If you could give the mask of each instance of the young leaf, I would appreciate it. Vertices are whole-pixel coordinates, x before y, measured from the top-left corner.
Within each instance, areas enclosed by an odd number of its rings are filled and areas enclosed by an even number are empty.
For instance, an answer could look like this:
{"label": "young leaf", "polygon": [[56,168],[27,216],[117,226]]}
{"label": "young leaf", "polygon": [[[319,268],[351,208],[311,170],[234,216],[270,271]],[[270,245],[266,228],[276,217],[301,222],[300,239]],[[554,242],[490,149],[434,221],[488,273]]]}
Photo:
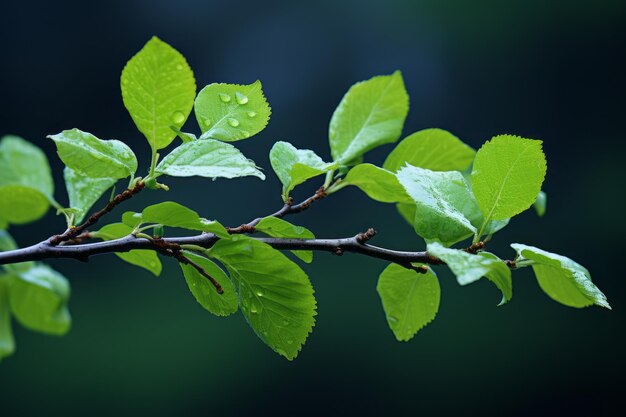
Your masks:
{"label": "young leaf", "polygon": [[249,85],[223,84],[211,84],[205,87],[199,92],[195,102],[195,114],[202,133],[200,139],[210,138],[225,141],[235,141],[248,138],[258,133],[265,128],[269,120],[271,110],[263,94],[261,82],[257,80]]}
{"label": "young leaf", "polygon": [[433,128],[419,131],[410,135],[401,141],[385,160],[383,168],[395,173],[407,163],[414,166],[435,171],[464,171],[470,166],[474,158],[476,151],[464,143],[455,136],[444,130]]}
{"label": "young leaf", "polygon": [[176,136],[176,132],[172,128],[180,129],[185,122],[191,111],[196,91],[196,86],[193,73],[184,57],[176,50],[166,43],[153,36],[138,53],[129,60],[121,75],[121,86],[123,101],[125,106],[137,127],[146,138],[154,151],[168,146]]}
{"label": "young leaf", "polygon": [[208,253],[225,265],[238,290],[241,309],[248,322],[258,336],[276,352],[290,360],[294,359],[311,331],[315,321],[316,305],[312,287],[307,276],[302,269],[283,254],[264,243],[244,236],[236,236],[231,240],[220,239]]}
{"label": "young leaf", "polygon": [[218,221],[210,221],[201,217],[194,211],[175,202],[169,201],[149,206],[144,209],[141,214],[141,223],[155,223],[168,226],[213,233],[221,237],[230,237],[225,228]]}
{"label": "young leaf", "polygon": [[9,185],[18,185],[27,186],[39,191],[44,195],[48,197],[52,197],[54,190],[54,185],[48,161],[43,151],[36,146],[17,136],[4,136],[0,141],[0,186]]}
{"label": "young leaf", "polygon": [[275,143],[270,151],[269,159],[273,169],[283,185],[282,196],[286,202],[291,191],[298,185],[313,177],[323,174],[335,168],[337,164],[326,163],[317,155],[313,151],[306,149],[298,149],[289,143],[280,141]]}
{"label": "young leaf", "polygon": [[[155,251],[149,250],[133,250],[126,252],[118,252],[114,254],[127,263],[146,269],[156,276],[160,275],[162,269],[162,265]],[[133,232],[133,227],[130,227],[122,223],[114,223],[112,224],[106,225],[96,232],[92,232],[92,236],[107,240],[111,240],[121,238],[130,234]]]}
{"label": "young leaf", "polygon": [[[256,230],[272,237],[307,239],[314,239],[315,237],[311,231],[303,227],[294,225],[282,219],[274,217],[265,217],[255,226]],[[313,255],[312,251],[298,251],[296,250],[291,252],[305,262],[310,263],[313,259]]]}
{"label": "young leaf", "polygon": [[196,134],[183,132],[182,131],[173,127],[171,128],[176,132],[177,136],[181,139],[183,143],[185,143],[197,140]]}
{"label": "young leaf", "polygon": [[95,202],[109,189],[118,181],[113,178],[92,178],[80,174],[68,167],[64,168],[64,178],[69,198],[69,203],[70,207],[76,209],[77,213],[74,220],[75,225],[80,223],[84,217],[89,211]]}
{"label": "young leaf", "polygon": [[155,170],[158,175],[164,174],[181,177],[196,176],[215,178],[219,177],[230,178],[249,176],[255,176],[263,180],[265,176],[256,166],[254,162],[248,159],[234,146],[215,140],[207,139],[193,141],[185,143],[176,148],[159,163]]}
{"label": "young leaf", "polygon": [[409,100],[400,71],[396,71],[392,75],[375,77],[352,86],[343,98],[333,115],[330,122],[329,137],[331,152],[334,159],[344,165],[357,158],[374,148],[387,143],[394,142],[400,137],[404,122],[408,112]]}
{"label": "young leaf", "polygon": [[476,203],[466,182],[461,174],[455,171],[445,172],[436,172],[408,165],[398,171],[397,178],[416,205],[413,223],[416,232],[428,241],[437,241],[447,246],[468,238],[477,231],[468,218],[469,214],[475,211]]}
{"label": "young leaf", "polygon": [[38,190],[28,186],[16,185],[5,185],[0,187],[0,214],[5,222],[16,224],[25,224],[36,220],[40,218],[47,212],[50,205],[48,198]]}
{"label": "young leaf", "polygon": [[541,146],[542,142],[537,140],[525,139],[509,135],[500,135],[485,143],[479,150],[476,155],[471,176],[473,192],[486,220],[501,220],[512,217],[529,208],[535,200],[541,188],[546,172],[546,160]]}
{"label": "young leaf", "polygon": [[528,260],[532,266],[539,284],[543,291],[554,300],[567,306],[581,308],[595,304],[599,306],[611,309],[605,295],[593,284],[589,271],[581,265],[566,257],[539,249],[535,247],[522,244],[511,244],[518,255],[516,261],[519,265],[521,261]]}
{"label": "young leaf", "polygon": [[15,345],[11,326],[11,322],[9,298],[9,278],[14,278],[0,274],[0,362],[4,356],[5,357],[9,356],[15,351]]}
{"label": "young leaf", "polygon": [[504,304],[512,298],[512,282],[510,270],[502,260],[490,253],[482,252],[476,255],[468,253],[462,250],[446,248],[438,243],[431,243],[427,245],[428,253],[444,261],[457,278],[459,285],[466,285],[476,281],[484,276],[491,280],[502,293],[503,297],[499,305]]}
{"label": "young leaf", "polygon": [[533,204],[534,207],[538,216],[542,218],[545,214],[547,205],[547,195],[544,191],[540,191],[536,198],[535,202]]}
{"label": "young leaf", "polygon": [[413,201],[406,192],[404,188],[400,183],[395,174],[371,164],[360,164],[353,167],[339,184],[336,189],[351,185],[356,186],[373,199],[380,202],[389,203],[403,202],[408,203]]}
{"label": "young leaf", "polygon": [[440,289],[438,279],[430,268],[426,274],[421,274],[396,264],[391,264],[381,273],[377,286],[377,290],[381,299],[388,323],[398,341],[408,341],[422,328],[434,319],[438,311],[440,299]]}
{"label": "young leaf", "polygon": [[0,142],[0,224],[1,228],[5,228],[7,223],[20,224],[28,223],[37,220],[46,213],[53,198],[54,187],[49,165],[45,155],[39,148],[16,136],[4,136]]}
{"label": "young leaf", "polygon": [[61,335],[69,331],[71,320],[67,307],[70,291],[68,282],[63,276],[46,265],[39,264],[26,271],[19,273],[11,283],[10,292],[10,304],[12,313],[21,324],[30,329],[46,333]]}
{"label": "young leaf", "polygon": [[56,143],[58,155],[67,166],[83,175],[94,178],[107,178],[120,179],[133,175],[137,169],[137,160],[131,149],[121,141],[115,140],[101,140],[89,133],[76,129],[71,129],[48,137]]}
{"label": "young leaf", "polygon": [[131,212],[133,211],[128,211],[123,213],[122,218],[122,223],[134,229],[142,223],[142,218],[141,213]]}
{"label": "young leaf", "polygon": [[179,263],[186,281],[191,292],[199,304],[208,311],[217,316],[228,316],[238,310],[238,299],[233,285],[223,270],[210,260],[202,256],[185,251],[185,256],[200,266],[213,278],[219,282],[224,290],[223,294],[218,294],[214,286],[191,265]]}

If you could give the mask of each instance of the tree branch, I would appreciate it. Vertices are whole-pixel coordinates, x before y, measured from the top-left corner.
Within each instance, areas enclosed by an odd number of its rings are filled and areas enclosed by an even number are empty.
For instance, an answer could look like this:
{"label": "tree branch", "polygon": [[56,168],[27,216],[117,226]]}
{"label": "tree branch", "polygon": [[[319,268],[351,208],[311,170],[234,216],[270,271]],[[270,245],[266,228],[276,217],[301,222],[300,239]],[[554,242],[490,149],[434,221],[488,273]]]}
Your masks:
{"label": "tree branch", "polygon": [[[163,253],[163,246],[195,245],[207,249],[211,248],[220,238],[210,233],[204,233],[200,235],[188,237],[173,237],[156,240],[152,240],[131,235],[118,239],[94,243],[56,246],[52,244],[47,240],[31,246],[6,252],[0,252],[0,264],[6,264],[55,258],[66,258],[86,261],[92,256],[100,254],[122,252],[138,249],[154,250]],[[371,245],[366,243],[375,233],[371,229],[364,233],[360,233],[353,237],[332,239],[293,239],[260,237],[255,239],[280,250],[312,250],[329,252],[339,256],[346,252],[353,252],[399,264],[407,268],[415,269],[410,263],[421,263],[435,265],[444,263],[440,260],[430,255],[426,252],[416,252],[398,251]]]}

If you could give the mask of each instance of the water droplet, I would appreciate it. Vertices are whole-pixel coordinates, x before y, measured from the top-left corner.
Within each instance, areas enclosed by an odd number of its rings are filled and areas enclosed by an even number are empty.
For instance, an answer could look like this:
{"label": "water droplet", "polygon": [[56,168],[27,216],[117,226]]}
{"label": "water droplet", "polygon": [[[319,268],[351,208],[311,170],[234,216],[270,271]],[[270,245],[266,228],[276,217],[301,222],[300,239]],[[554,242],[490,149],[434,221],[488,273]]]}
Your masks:
{"label": "water droplet", "polygon": [[211,120],[207,118],[206,120],[205,118],[203,122],[205,126],[210,126],[212,122],[211,121]]}
{"label": "water droplet", "polygon": [[396,317],[392,316],[387,316],[388,321],[391,323],[397,323],[398,321],[398,319]]}
{"label": "water droplet", "polygon": [[262,310],[262,306],[255,304],[256,303],[251,303],[250,306],[250,312],[254,314],[260,313]]}
{"label": "water droplet", "polygon": [[225,103],[227,103],[231,101],[231,96],[227,94],[221,93],[219,93],[220,100]]}
{"label": "water droplet", "polygon": [[247,114],[250,118],[252,118],[256,117],[257,113],[253,111],[248,111]]}
{"label": "water droplet", "polygon": [[248,97],[241,93],[237,92],[236,93],[236,99],[238,104],[242,105],[247,104],[249,100]]}
{"label": "water droplet", "polygon": [[264,336],[267,336],[268,334],[268,332],[266,331],[264,331],[262,332]]}
{"label": "water droplet", "polygon": [[183,69],[183,65],[181,64],[177,64],[176,67],[177,70],[181,70]]}
{"label": "water droplet", "polygon": [[238,120],[234,118],[229,118],[228,120],[228,124],[232,127],[236,127],[240,124]]}
{"label": "water droplet", "polygon": [[250,137],[250,133],[247,131],[243,131],[242,129],[241,134],[246,138]]}
{"label": "water droplet", "polygon": [[256,294],[258,297],[262,297],[263,296],[263,292],[261,291],[256,291]]}
{"label": "water droplet", "polygon": [[181,112],[177,111],[173,113],[171,117],[172,122],[176,124],[181,124],[184,122],[185,118],[184,114]]}
{"label": "water droplet", "polygon": [[287,342],[286,340],[287,344],[291,345],[292,343],[293,345],[293,340],[287,340]]}

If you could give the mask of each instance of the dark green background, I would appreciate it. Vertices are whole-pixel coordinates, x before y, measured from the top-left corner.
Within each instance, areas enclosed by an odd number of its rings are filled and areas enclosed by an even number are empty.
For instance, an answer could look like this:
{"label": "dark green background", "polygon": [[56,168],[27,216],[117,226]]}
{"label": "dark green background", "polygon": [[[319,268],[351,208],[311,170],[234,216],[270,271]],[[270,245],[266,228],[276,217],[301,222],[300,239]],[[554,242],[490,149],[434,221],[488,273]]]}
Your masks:
{"label": "dark green background", "polygon": [[[319,312],[315,329],[297,360],[289,362],[276,355],[256,338],[240,315],[220,320],[203,311],[188,292],[177,265],[167,259],[161,278],[126,265],[113,256],[96,257],[87,264],[70,261],[50,262],[72,281],[73,330],[61,339],[28,332],[15,325],[18,352],[0,365],[0,415],[178,414],[255,416],[358,415],[608,415],[621,409],[625,367],[623,246],[625,194],[623,177],[626,10],[624,1],[447,1],[192,2],[180,1],[110,2],[4,2],[0,10],[0,134],[17,133],[45,148],[53,166],[59,201],[65,202],[59,161],[46,135],[77,126],[102,138],[120,138],[135,148],[145,171],[149,150],[122,105],[118,78],[124,63],[154,34],[181,50],[191,64],[200,87],[212,82],[248,83],[260,78],[273,109],[271,124],[260,135],[240,143],[243,152],[267,170],[268,180],[169,180],[170,193],[147,192],[124,209],[137,208],[165,198],[187,204],[209,217],[233,226],[280,207],[280,188],[270,169],[267,154],[274,141],[286,140],[328,158],[327,125],[335,106],[352,82],[401,69],[412,101],[405,134],[427,127],[444,127],[476,147],[495,134],[510,133],[544,140],[548,163],[549,210],[544,219],[537,219],[531,210],[498,235],[490,248],[503,257],[514,256],[507,243],[522,242],[567,255],[587,266],[615,309],[569,309],[543,296],[529,270],[516,272],[513,302],[496,308],[500,295],[487,281],[460,288],[450,274],[441,270],[442,300],[438,317],[409,343],[397,343],[388,327],[374,286],[383,262],[348,254],[341,258],[319,253],[315,264],[304,267],[315,285]],[[390,206],[369,201],[355,189],[345,189],[292,221],[312,228],[319,237],[349,236],[370,226],[380,230],[374,243],[400,249],[421,249],[423,244]],[[37,224],[10,229],[22,246],[63,230],[63,220],[52,213]],[[367,161],[380,164],[392,146],[369,153]],[[320,184],[315,181],[296,190],[295,197],[304,198]]]}

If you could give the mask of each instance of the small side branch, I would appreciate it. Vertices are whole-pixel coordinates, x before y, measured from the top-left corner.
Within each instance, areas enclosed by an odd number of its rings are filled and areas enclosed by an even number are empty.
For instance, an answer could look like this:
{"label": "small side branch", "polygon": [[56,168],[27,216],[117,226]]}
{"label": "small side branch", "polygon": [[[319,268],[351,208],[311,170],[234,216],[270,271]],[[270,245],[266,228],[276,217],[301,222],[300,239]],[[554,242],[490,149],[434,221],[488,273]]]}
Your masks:
{"label": "small side branch", "polygon": [[[325,198],[327,195],[324,187],[320,187],[313,196],[310,197],[298,204],[294,204],[293,199],[290,197],[288,202],[279,210],[265,217],[273,217],[282,218],[288,215],[302,212],[309,208],[315,201]],[[255,227],[264,217],[259,217],[247,223],[239,226],[227,228],[228,232],[231,234],[254,233],[256,231]]]}
{"label": "small side branch", "polygon": [[82,224],[68,229],[62,234],[51,237],[48,242],[52,245],[59,245],[60,243],[74,239],[89,227],[98,222],[99,219],[111,211],[122,202],[131,198],[138,193],[145,187],[145,183],[141,181],[138,181],[132,189],[127,189],[117,195],[101,210],[93,214]]}

